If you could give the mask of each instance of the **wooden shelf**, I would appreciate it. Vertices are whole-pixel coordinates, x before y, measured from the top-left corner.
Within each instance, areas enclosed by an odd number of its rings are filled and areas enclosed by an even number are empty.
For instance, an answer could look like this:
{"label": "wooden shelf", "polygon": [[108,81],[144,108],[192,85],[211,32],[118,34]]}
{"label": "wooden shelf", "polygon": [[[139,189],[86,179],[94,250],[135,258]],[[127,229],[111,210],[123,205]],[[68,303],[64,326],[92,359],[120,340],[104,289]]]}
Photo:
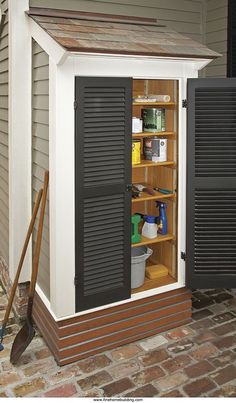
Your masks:
{"label": "wooden shelf", "polygon": [[138,168],[146,167],[159,166],[171,166],[175,167],[175,162],[173,161],[160,162],[156,162],[145,160],[141,160],[141,163],[133,165],[132,166],[133,169]]}
{"label": "wooden shelf", "polygon": [[152,137],[161,136],[159,137],[165,136],[169,136],[176,135],[176,132],[172,131],[166,131],[164,132],[146,132],[136,133],[132,133],[132,137],[135,138],[139,138]]}
{"label": "wooden shelf", "polygon": [[132,203],[142,202],[145,201],[157,200],[167,198],[174,198],[176,197],[174,193],[168,194],[164,194],[157,191],[156,193],[157,194],[153,196],[145,192],[141,192],[141,196],[134,199],[133,197],[132,199]]}
{"label": "wooden shelf", "polygon": [[131,290],[132,295],[133,294],[145,291],[151,289],[156,288],[167,285],[175,283],[176,281],[172,276],[168,275],[169,276],[162,277],[152,280],[145,277],[145,281],[143,285],[141,287],[137,288]]}
{"label": "wooden shelf", "polygon": [[135,106],[156,106],[165,107],[176,106],[176,103],[174,102],[133,102],[132,105]]}
{"label": "wooden shelf", "polygon": [[175,239],[174,238],[174,236],[170,234],[162,235],[159,234],[158,236],[152,239],[142,236],[141,242],[130,245],[133,247],[136,247],[141,246],[153,244],[167,241]]}

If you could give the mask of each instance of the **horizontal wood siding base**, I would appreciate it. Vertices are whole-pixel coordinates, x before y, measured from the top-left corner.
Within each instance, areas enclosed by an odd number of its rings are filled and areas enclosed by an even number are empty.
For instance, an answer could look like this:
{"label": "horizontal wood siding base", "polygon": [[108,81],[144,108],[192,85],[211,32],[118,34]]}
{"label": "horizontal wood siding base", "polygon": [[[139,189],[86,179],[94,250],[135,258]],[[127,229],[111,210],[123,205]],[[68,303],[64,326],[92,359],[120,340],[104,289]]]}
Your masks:
{"label": "horizontal wood siding base", "polygon": [[38,328],[55,357],[58,364],[62,366],[116,347],[163,332],[188,323],[191,319],[191,292],[185,288],[181,288],[176,290],[124,304],[114,307],[105,309],[95,312],[63,320],[55,321],[38,295],[36,293],[33,311],[33,317]]}

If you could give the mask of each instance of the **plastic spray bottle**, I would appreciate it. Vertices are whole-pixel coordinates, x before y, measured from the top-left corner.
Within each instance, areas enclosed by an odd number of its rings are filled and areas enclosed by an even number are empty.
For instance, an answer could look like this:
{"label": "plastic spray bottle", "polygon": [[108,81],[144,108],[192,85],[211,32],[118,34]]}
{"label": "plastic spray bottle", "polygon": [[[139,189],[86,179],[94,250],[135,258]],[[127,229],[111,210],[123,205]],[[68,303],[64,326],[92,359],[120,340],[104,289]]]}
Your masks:
{"label": "plastic spray bottle", "polygon": [[156,207],[159,207],[159,219],[160,225],[159,223],[158,233],[162,235],[166,235],[167,233],[167,217],[166,212],[167,204],[163,202],[159,201],[156,202]]}

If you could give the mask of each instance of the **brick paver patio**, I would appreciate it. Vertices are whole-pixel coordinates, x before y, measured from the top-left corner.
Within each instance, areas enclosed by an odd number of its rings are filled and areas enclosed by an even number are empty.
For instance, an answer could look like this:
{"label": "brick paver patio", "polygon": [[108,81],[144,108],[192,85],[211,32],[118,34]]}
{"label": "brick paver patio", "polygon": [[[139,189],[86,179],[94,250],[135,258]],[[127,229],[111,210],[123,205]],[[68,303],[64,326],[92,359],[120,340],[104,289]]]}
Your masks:
{"label": "brick paver patio", "polygon": [[[231,290],[215,290],[193,291],[193,321],[188,325],[118,348],[106,352],[64,367],[58,367],[43,339],[38,335],[34,339],[16,366],[12,366],[9,361],[9,354],[14,335],[18,328],[12,317],[4,341],[5,350],[0,353],[0,397],[40,397],[44,396],[51,397],[115,397],[119,396],[128,397],[152,397],[159,396],[167,397],[206,396],[211,397],[236,396],[236,292]],[[0,320],[2,320],[6,303],[6,297],[0,287]]]}

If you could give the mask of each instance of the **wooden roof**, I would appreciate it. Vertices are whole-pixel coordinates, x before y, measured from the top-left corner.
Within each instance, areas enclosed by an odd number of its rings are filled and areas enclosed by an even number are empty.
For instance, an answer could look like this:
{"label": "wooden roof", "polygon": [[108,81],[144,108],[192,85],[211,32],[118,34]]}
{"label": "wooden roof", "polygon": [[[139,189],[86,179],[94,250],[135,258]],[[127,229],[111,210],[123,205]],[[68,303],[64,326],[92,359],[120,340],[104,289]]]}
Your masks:
{"label": "wooden roof", "polygon": [[38,24],[60,45],[67,50],[75,52],[117,54],[172,57],[197,58],[202,58],[213,59],[221,55],[201,44],[180,34],[164,25],[156,19],[110,15],[49,9],[31,8],[27,14]]}

